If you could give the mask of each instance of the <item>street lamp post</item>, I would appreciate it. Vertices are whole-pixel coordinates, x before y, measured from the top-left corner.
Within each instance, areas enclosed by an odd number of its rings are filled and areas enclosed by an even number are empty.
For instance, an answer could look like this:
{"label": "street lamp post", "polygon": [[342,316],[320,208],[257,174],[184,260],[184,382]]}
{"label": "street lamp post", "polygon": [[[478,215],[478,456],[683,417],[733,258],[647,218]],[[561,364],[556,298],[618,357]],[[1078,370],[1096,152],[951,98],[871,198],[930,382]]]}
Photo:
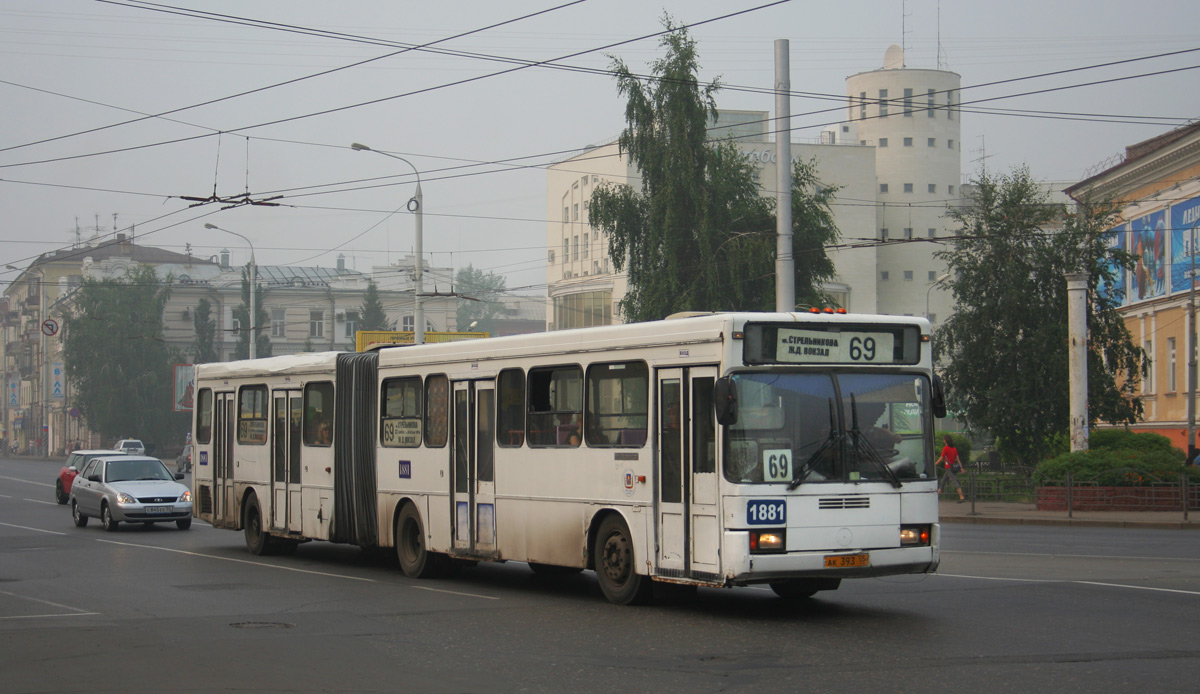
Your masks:
{"label": "street lamp post", "polygon": [[950,277],[950,273],[946,273],[937,277],[935,280],[931,282],[926,294],[926,310],[925,315],[927,319],[930,319],[930,294],[933,288],[937,287],[942,282]]}
{"label": "street lamp post", "polygon": [[416,166],[403,157],[379,150],[375,150],[366,145],[356,142],[351,144],[351,149],[358,151],[368,151],[402,161],[412,167],[417,179],[415,194],[408,202],[407,209],[414,214],[415,230],[414,252],[416,257],[414,277],[414,344],[423,344],[425,340],[425,330],[423,310],[421,299],[423,287],[423,199],[419,172]]}
{"label": "street lamp post", "polygon": [[1193,463],[1197,453],[1195,444],[1196,420],[1197,355],[1195,315],[1196,309],[1196,251],[1195,246],[1196,238],[1195,233],[1199,221],[1192,224],[1189,230],[1189,246],[1188,251],[1191,264],[1189,275],[1190,280],[1189,303],[1188,314],[1186,323],[1188,332],[1188,400],[1187,407],[1188,421],[1187,444],[1187,465]]}
{"label": "street lamp post", "polygon": [[254,327],[256,320],[256,290],[257,270],[253,245],[249,238],[240,233],[228,230],[207,222],[204,226],[207,229],[218,230],[238,236],[247,242],[251,251],[249,266],[250,288],[248,327],[249,331],[249,359],[257,359],[257,350],[256,346],[257,338]]}

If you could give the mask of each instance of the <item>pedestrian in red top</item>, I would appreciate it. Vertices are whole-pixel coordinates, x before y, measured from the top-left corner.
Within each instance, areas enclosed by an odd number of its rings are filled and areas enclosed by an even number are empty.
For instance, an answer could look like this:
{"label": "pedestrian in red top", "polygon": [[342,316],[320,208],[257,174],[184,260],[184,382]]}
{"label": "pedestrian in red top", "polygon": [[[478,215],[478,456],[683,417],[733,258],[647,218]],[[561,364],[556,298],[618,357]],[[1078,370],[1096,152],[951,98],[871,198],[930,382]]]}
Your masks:
{"label": "pedestrian in red top", "polygon": [[945,471],[938,488],[939,496],[943,486],[947,486],[952,483],[958,492],[959,503],[965,502],[965,497],[961,485],[957,479],[957,473],[962,471],[962,466],[959,460],[958,451],[952,444],[951,437],[947,435],[943,437],[945,444],[940,455],[934,465],[944,465]]}

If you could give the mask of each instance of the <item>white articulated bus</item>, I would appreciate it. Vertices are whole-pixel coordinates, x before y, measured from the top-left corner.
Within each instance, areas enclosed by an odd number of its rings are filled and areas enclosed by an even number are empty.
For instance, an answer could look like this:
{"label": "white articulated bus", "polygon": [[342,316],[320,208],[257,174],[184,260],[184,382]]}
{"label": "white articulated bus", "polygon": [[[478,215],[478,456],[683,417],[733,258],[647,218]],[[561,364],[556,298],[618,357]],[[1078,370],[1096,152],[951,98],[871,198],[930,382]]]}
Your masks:
{"label": "white articulated bus", "polygon": [[455,566],[478,561],[521,560],[542,573],[594,569],[606,597],[621,605],[648,599],[652,581],[711,586],[767,584],[784,598],[835,589],[843,578],[932,572],[939,562],[933,416],[945,416],[940,387],[932,372],[928,322],[920,318],[819,313],[692,315],[653,322],[450,343],[385,348],[373,353],[317,353],[197,366],[194,478],[195,514],[217,527],[243,530],[251,553],[290,551],[301,541],[323,540],[394,549],[404,573],[416,577],[440,576]]}

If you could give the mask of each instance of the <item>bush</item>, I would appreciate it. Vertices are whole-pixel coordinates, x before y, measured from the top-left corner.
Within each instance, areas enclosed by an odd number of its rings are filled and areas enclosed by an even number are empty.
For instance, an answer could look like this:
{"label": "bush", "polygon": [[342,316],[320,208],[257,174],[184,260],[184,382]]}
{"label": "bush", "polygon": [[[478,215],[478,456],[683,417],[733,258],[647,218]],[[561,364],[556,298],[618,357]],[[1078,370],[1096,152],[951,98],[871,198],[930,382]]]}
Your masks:
{"label": "bush", "polygon": [[961,433],[945,431],[936,431],[935,436],[935,444],[934,449],[936,454],[939,455],[944,445],[944,436],[948,435],[951,437],[952,445],[957,449],[960,460],[964,467],[971,461],[971,444],[969,439]]}
{"label": "bush", "polygon": [[1171,484],[1177,482],[1180,473],[1186,470],[1190,479],[1200,481],[1200,468],[1184,466],[1185,454],[1170,443],[1169,439],[1155,433],[1135,433],[1120,428],[1094,431],[1089,438],[1090,450],[1058,455],[1039,464],[1032,475],[1035,483],[1041,486],[1057,486],[1064,483],[1069,471],[1074,482],[1085,482],[1105,486],[1145,486],[1160,482]]}

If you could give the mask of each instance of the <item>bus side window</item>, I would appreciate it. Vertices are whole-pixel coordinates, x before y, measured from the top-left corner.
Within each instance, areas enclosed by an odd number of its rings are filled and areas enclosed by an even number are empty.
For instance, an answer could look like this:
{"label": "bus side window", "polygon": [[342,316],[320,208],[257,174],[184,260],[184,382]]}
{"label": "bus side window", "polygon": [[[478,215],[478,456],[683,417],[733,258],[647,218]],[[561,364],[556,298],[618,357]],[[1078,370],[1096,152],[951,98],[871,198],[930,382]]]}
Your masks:
{"label": "bus side window", "polygon": [[594,364],[589,366],[587,374],[587,411],[585,434],[588,446],[642,447],[647,439],[649,375],[647,366],[643,361],[605,364]]}
{"label": "bus side window", "polygon": [[499,407],[497,437],[497,444],[502,447],[519,447],[524,443],[525,427],[525,375],[521,369],[505,369],[500,372],[497,386]]}
{"label": "bus side window", "polygon": [[334,391],[333,384],[329,382],[308,383],[304,390],[304,408],[303,439],[305,445],[326,447],[332,445],[332,434],[334,407]]}
{"label": "bus side window", "polygon": [[445,374],[429,375],[425,381],[425,419],[424,434],[426,447],[443,448],[447,444],[448,436],[449,396],[448,380]]}
{"label": "bus side window", "polygon": [[530,370],[528,381],[529,395],[527,424],[529,446],[534,447],[578,447],[580,442],[580,429],[583,407],[582,384],[582,368],[575,366],[560,366]]}
{"label": "bus side window", "polygon": [[203,444],[209,444],[211,441],[212,427],[212,392],[209,388],[204,388],[199,391],[196,402],[196,443]]}
{"label": "bus side window", "polygon": [[419,376],[385,380],[383,384],[380,431],[381,444],[386,447],[419,447],[422,440],[422,413],[421,409],[422,397],[421,380]]}

